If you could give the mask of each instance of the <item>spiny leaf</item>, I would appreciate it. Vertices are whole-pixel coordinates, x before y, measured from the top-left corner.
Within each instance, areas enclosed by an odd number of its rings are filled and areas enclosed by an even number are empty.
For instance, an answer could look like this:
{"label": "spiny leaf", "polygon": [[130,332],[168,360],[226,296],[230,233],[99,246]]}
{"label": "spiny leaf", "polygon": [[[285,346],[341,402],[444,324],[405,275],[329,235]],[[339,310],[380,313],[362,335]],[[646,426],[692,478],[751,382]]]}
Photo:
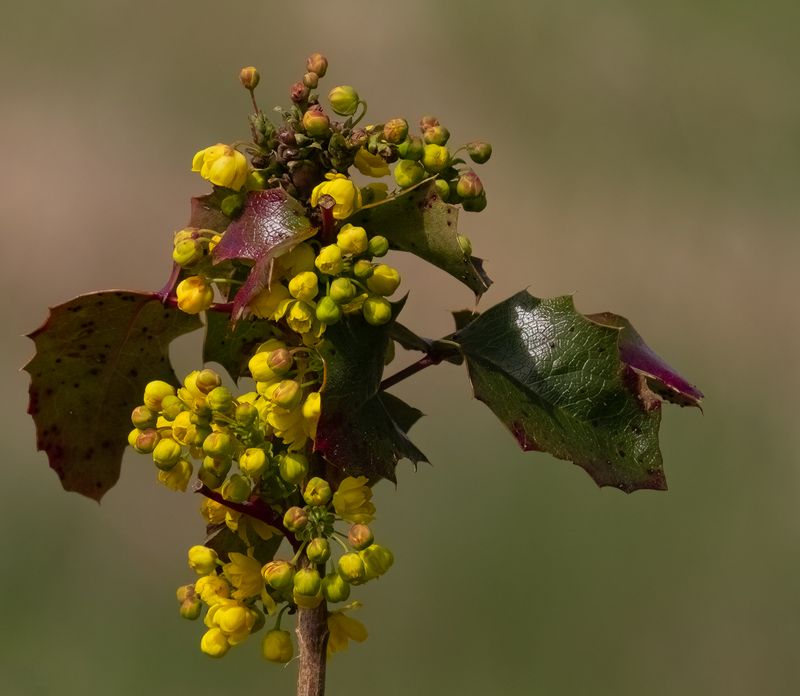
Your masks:
{"label": "spiny leaf", "polygon": [[420,418],[424,415],[422,411],[410,405],[398,397],[386,391],[379,392],[379,398],[386,410],[397,425],[406,434]]}
{"label": "spiny leaf", "polygon": [[215,247],[212,255],[215,263],[233,259],[250,260],[255,262],[251,273],[234,298],[232,316],[234,321],[240,318],[249,301],[268,285],[272,261],[279,254],[289,250],[315,233],[301,203],[279,188],[248,192],[242,212],[228,227],[220,243]]}
{"label": "spiny leaf", "polygon": [[206,319],[206,333],[203,348],[203,362],[216,362],[222,365],[235,381],[249,374],[247,367],[250,358],[258,345],[272,337],[273,331],[269,322],[262,319],[243,320],[233,325],[226,314],[208,311]]}
{"label": "spiny leaf", "polygon": [[626,318],[612,313],[607,312],[589,315],[588,318],[600,324],[620,328],[619,348],[621,360],[646,377],[650,388],[668,401],[684,406],[692,406],[699,407],[704,395],[694,386],[689,383],[682,377],[648,346]]}
{"label": "spiny leaf", "polygon": [[[400,459],[407,458],[415,465],[426,460],[425,456],[407,437],[402,426],[410,427],[418,416],[409,411],[410,407],[404,404],[402,410],[395,397],[387,398],[379,389],[384,366],[383,360],[389,337],[389,326],[374,327],[366,323],[361,316],[351,316],[328,328],[318,349],[325,363],[325,381],[322,391],[320,419],[314,448],[329,462],[347,475],[365,475],[371,479],[386,478],[395,482],[395,467]],[[402,425],[394,420],[393,414],[400,418]]]}
{"label": "spiny leaf", "polygon": [[31,374],[29,411],[36,424],[38,449],[45,451],[65,490],[77,492],[99,501],[118,479],[122,457],[131,428],[130,413],[142,400],[145,385],[152,380],[177,381],[169,362],[168,346],[173,339],[202,326],[198,318],[161,304],[154,295],[122,291],[106,291],[81,296],[52,309],[46,322],[29,336],[35,343],[37,353],[24,369]]}
{"label": "spiny leaf", "polygon": [[217,189],[213,193],[191,199],[191,211],[188,226],[203,229],[209,229],[220,233],[224,231],[230,223],[230,218],[223,213],[220,208],[220,204],[225,195]]}
{"label": "spiny leaf", "polygon": [[442,201],[432,185],[426,185],[383,204],[368,208],[347,220],[353,224],[367,227],[371,233],[386,236],[392,248],[412,253],[442,269],[465,284],[479,297],[487,290],[492,282],[483,271],[481,260],[465,254],[457,240],[457,227],[458,209]]}
{"label": "spiny leaf", "polygon": [[524,450],[542,450],[580,465],[600,486],[615,486],[627,492],[643,488],[666,489],[658,440],[661,400],[649,389],[645,378],[620,358],[620,329],[591,321],[576,311],[570,296],[541,300],[523,291],[483,313],[453,336],[463,349],[476,397],[486,403],[515,436]]}

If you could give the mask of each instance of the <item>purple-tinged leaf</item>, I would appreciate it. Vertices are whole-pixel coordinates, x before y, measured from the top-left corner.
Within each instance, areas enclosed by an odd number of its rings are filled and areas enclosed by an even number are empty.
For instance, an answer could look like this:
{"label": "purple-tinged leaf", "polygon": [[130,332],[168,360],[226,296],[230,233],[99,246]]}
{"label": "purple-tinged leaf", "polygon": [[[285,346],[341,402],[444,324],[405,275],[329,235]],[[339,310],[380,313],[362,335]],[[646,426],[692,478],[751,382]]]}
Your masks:
{"label": "purple-tinged leaf", "polygon": [[694,386],[690,384],[649,347],[627,319],[609,312],[587,315],[587,318],[600,324],[620,329],[619,346],[620,357],[623,362],[647,378],[650,388],[668,401],[683,406],[694,406],[699,408],[704,395]]}
{"label": "purple-tinged leaf", "polygon": [[220,208],[220,204],[222,196],[215,191],[214,193],[192,198],[191,203],[190,219],[187,226],[202,229],[208,229],[221,233],[227,228],[230,223],[230,218],[223,213]]}
{"label": "purple-tinged leaf", "polygon": [[31,376],[29,411],[36,424],[38,450],[46,451],[51,467],[58,475],[65,490],[74,491],[98,501],[118,480],[122,456],[127,444],[127,434],[132,428],[130,417],[132,409],[141,403],[145,386],[150,380],[162,380],[173,384],[177,381],[169,361],[168,348],[172,339],[203,326],[198,318],[162,304],[154,293],[145,294],[125,291],[106,291],[81,296],[52,309],[46,322],[29,336],[36,344],[36,354],[24,368]]}

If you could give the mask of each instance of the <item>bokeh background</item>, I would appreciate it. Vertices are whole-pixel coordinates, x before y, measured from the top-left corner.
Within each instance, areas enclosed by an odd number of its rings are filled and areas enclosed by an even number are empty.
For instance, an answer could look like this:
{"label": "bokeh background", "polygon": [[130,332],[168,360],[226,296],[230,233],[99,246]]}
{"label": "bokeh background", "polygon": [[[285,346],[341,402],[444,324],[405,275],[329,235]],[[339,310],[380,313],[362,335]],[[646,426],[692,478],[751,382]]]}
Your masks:
{"label": "bokeh background", "polygon": [[[412,433],[434,466],[399,468],[399,486],[379,485],[377,533],[398,560],[390,575],[359,592],[371,639],[334,658],[329,671],[330,694],[399,694],[784,695],[800,693],[800,487],[797,437],[800,136],[800,5],[786,1],[585,1],[338,3],[76,0],[5,7],[0,34],[3,274],[2,421],[0,682],[4,695],[292,693],[295,669],[264,664],[255,638],[216,663],[199,654],[201,627],[178,618],[173,588],[190,580],[184,549],[203,538],[196,498],[161,489],[146,461],[127,454],[120,483],[99,505],[63,491],[35,444],[33,424],[25,413],[28,376],[16,371],[33,353],[25,334],[43,322],[47,308],[93,288],[158,288],[165,277],[171,235],[187,218],[189,196],[206,188],[188,169],[193,152],[209,144],[247,137],[248,98],[235,77],[242,64],[261,67],[260,104],[286,104],[288,85],[302,75],[306,54],[322,50],[332,63],[323,87],[352,83],[369,102],[372,120],[436,113],[458,141],[489,138],[496,154],[480,171],[490,196],[485,213],[462,215],[462,224],[495,281],[484,308],[527,286],[540,297],[572,292],[584,312],[611,310],[626,315],[657,350],[707,393],[705,412],[664,408],[662,445],[670,490],[666,493],[599,490],[580,469],[542,454],[524,454],[484,405],[472,400],[463,368],[433,368],[395,389],[428,414]],[[404,257],[398,261],[411,291],[405,322],[434,337],[450,331],[448,310],[472,306],[470,292],[442,273]],[[196,338],[176,345],[175,364],[184,373],[200,360]]]}

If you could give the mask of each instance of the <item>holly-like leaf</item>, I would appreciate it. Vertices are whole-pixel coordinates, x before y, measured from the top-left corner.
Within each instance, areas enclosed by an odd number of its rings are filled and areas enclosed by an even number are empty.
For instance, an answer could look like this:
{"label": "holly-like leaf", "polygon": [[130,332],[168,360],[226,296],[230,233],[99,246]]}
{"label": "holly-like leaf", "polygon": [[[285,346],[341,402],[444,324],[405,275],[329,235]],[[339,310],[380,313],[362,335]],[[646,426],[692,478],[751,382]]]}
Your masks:
{"label": "holly-like leaf", "polygon": [[483,271],[481,260],[465,254],[457,239],[458,208],[442,201],[432,185],[426,185],[384,203],[366,209],[347,220],[353,224],[367,227],[372,234],[378,234],[387,238],[392,248],[412,253],[442,269],[465,284],[479,297],[487,290],[492,282]]}
{"label": "holly-like leaf", "polygon": [[221,200],[227,195],[217,189],[213,193],[191,199],[191,208],[188,226],[203,229],[209,229],[220,233],[224,231],[230,223],[230,218],[223,213],[220,208]]}
{"label": "holly-like leaf", "polygon": [[626,318],[612,313],[604,313],[588,315],[589,319],[598,323],[620,329],[619,347],[621,360],[638,372],[645,376],[651,389],[670,402],[683,406],[693,406],[698,407],[704,396],[701,392],[682,377],[648,346]]}
{"label": "holly-like leaf", "polygon": [[220,243],[214,249],[212,255],[215,263],[230,259],[251,260],[255,263],[249,276],[234,298],[232,316],[233,321],[239,319],[250,300],[268,285],[272,262],[276,256],[289,250],[315,233],[302,204],[278,187],[262,191],[248,192],[241,214],[227,228]]}
{"label": "holly-like leaf", "polygon": [[[371,479],[386,478],[395,482],[395,468],[400,459],[407,458],[415,465],[426,460],[425,456],[408,438],[404,430],[411,426],[417,417],[407,410],[408,406],[399,413],[398,399],[381,394],[379,389],[384,366],[383,359],[389,339],[389,326],[374,327],[366,323],[360,315],[347,317],[335,325],[329,326],[318,349],[325,363],[325,380],[322,390],[320,419],[314,448],[332,465],[346,474],[354,476],[365,475]],[[402,425],[394,420],[392,412],[400,418]]]}
{"label": "holly-like leaf", "polygon": [[412,406],[398,397],[386,391],[379,392],[379,398],[387,412],[401,430],[406,434],[420,418],[424,415],[422,411]]}
{"label": "holly-like leaf", "polygon": [[262,319],[246,319],[232,325],[227,315],[217,312],[208,312],[206,318],[206,334],[203,349],[203,362],[216,362],[222,365],[234,380],[238,381],[240,377],[249,375],[247,365],[257,346],[273,336],[273,331],[269,322]]}
{"label": "holly-like leaf", "polygon": [[168,346],[173,339],[202,326],[198,318],[162,304],[155,295],[121,291],[106,291],[81,296],[52,309],[46,322],[29,336],[36,344],[36,354],[24,368],[31,376],[29,411],[36,424],[38,449],[46,452],[52,469],[57,473],[65,490],[77,492],[99,501],[118,479],[122,457],[131,427],[130,416],[132,409],[141,403],[145,386],[151,380],[177,381],[169,361]]}
{"label": "holly-like leaf", "polygon": [[233,552],[248,555],[248,551],[252,552],[253,557],[264,565],[274,559],[275,554],[285,538],[277,534],[266,540],[262,539],[254,532],[248,538],[251,545],[245,544],[239,534],[231,530],[224,524],[209,526],[207,530],[207,535],[204,545],[216,551],[219,557],[225,562],[229,562],[229,554]]}
{"label": "holly-like leaf", "polygon": [[486,403],[515,436],[524,450],[542,450],[582,466],[600,486],[615,486],[627,492],[645,488],[666,489],[658,440],[661,400],[648,388],[646,378],[621,359],[621,329],[591,321],[576,311],[570,296],[540,300],[523,291],[478,316],[453,336],[465,354],[475,396]]}

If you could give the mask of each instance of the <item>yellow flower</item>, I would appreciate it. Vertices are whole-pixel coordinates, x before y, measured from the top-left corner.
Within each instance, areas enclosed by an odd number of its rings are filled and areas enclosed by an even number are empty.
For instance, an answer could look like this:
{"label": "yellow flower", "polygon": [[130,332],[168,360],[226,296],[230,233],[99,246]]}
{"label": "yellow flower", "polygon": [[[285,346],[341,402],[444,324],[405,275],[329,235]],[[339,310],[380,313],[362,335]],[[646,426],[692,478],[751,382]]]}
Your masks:
{"label": "yellow flower", "polygon": [[304,421],[303,426],[307,435],[313,439],[316,438],[317,425],[321,414],[321,396],[319,392],[310,392],[302,406],[302,413]]}
{"label": "yellow flower", "polygon": [[336,652],[344,651],[348,646],[349,640],[354,640],[358,642],[362,642],[367,639],[368,635],[365,626],[359,621],[348,616],[341,611],[330,613],[327,620],[329,632],[329,636],[327,650],[329,656]]}
{"label": "yellow flower", "polygon": [[372,497],[372,489],[366,485],[368,478],[362,476],[357,478],[347,477],[342,481],[333,497],[333,504],[337,514],[344,519],[354,523],[366,524],[374,520],[375,506],[370,502]]}
{"label": "yellow flower", "polygon": [[313,271],[315,254],[313,247],[306,243],[300,243],[291,250],[281,256],[276,260],[281,269],[285,269],[287,277],[293,276],[305,271]]}
{"label": "yellow flower", "polygon": [[249,302],[248,307],[255,316],[266,319],[275,319],[275,314],[280,304],[284,301],[291,297],[288,289],[280,283],[273,283],[272,286],[261,291]]}
{"label": "yellow flower", "polygon": [[228,652],[230,645],[221,630],[217,628],[212,628],[205,633],[201,639],[200,647],[202,652],[214,658],[219,658],[223,656]]}
{"label": "yellow flower", "polygon": [[214,293],[212,287],[204,277],[200,276],[192,276],[185,279],[179,283],[176,289],[177,301],[179,309],[188,314],[197,314],[208,309],[213,302]]}
{"label": "yellow flower", "polygon": [[389,175],[389,167],[385,160],[378,155],[371,153],[362,146],[357,153],[354,160],[355,167],[364,175],[377,178]]}
{"label": "yellow flower", "polygon": [[221,599],[208,609],[204,622],[210,628],[218,628],[231,646],[240,643],[248,637],[256,622],[257,613],[239,601],[231,599]]}
{"label": "yellow flower", "polygon": [[341,249],[343,253],[356,255],[360,255],[367,251],[368,245],[368,238],[364,228],[347,223],[341,229],[337,235],[337,246]]}
{"label": "yellow flower", "polygon": [[193,473],[193,468],[191,463],[184,459],[180,459],[173,468],[168,471],[158,470],[158,481],[171,490],[185,492],[189,482]]}
{"label": "yellow flower", "polygon": [[230,563],[223,565],[223,573],[230,583],[236,588],[231,596],[235,599],[246,599],[259,596],[264,585],[264,581],[261,572],[261,564],[253,558],[236,552],[229,552]]}
{"label": "yellow flower", "polygon": [[362,204],[360,189],[348,178],[342,174],[328,173],[326,177],[327,181],[321,183],[313,189],[310,201],[312,207],[316,207],[321,197],[325,195],[331,196],[335,202],[332,212],[334,218],[340,220],[351,216]]}
{"label": "yellow flower", "polygon": [[289,632],[277,629],[273,629],[265,634],[262,644],[262,654],[267,660],[279,663],[286,663],[290,661],[293,655],[293,646]]}
{"label": "yellow flower", "polygon": [[213,184],[238,191],[246,182],[249,170],[246,157],[229,145],[219,143],[195,153],[192,164],[192,171],[199,172],[202,177]]}
{"label": "yellow flower", "polygon": [[311,331],[314,323],[315,315],[313,307],[307,303],[299,300],[292,303],[285,317],[288,325],[295,332],[301,334]]}
{"label": "yellow flower", "polygon": [[200,575],[207,575],[211,573],[215,570],[218,556],[215,550],[201,545],[195,545],[188,550],[188,562],[190,567]]}
{"label": "yellow flower", "polygon": [[224,523],[227,508],[221,504],[208,498],[204,498],[201,504],[201,514],[209,525],[218,525]]}
{"label": "yellow flower", "polygon": [[336,243],[322,247],[315,261],[315,265],[322,273],[335,276],[342,272],[344,268],[342,257],[342,250]]}
{"label": "yellow flower", "polygon": [[312,302],[318,293],[318,281],[316,273],[309,271],[304,271],[294,276],[290,281],[288,287],[292,296],[299,300],[306,302]]}
{"label": "yellow flower", "polygon": [[195,584],[195,592],[207,605],[212,606],[221,601],[229,598],[230,594],[230,586],[226,580],[216,575],[208,575],[200,578]]}

